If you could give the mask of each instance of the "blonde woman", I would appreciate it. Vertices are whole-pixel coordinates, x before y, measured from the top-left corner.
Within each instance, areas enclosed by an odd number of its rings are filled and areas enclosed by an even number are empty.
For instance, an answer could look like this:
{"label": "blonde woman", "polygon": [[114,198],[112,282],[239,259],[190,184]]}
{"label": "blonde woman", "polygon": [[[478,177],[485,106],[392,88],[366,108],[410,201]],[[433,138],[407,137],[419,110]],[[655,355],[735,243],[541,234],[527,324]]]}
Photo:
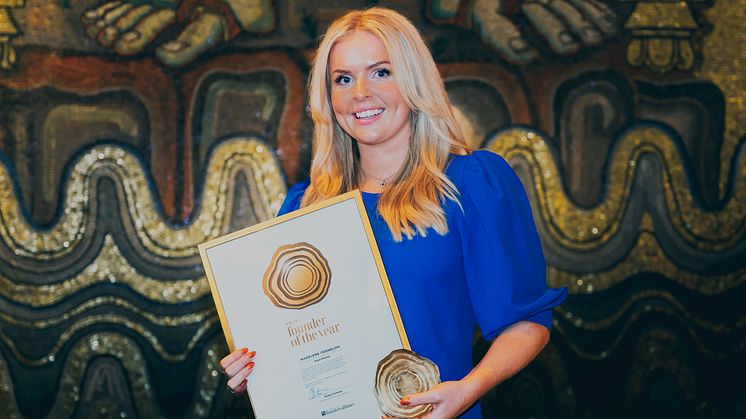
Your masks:
{"label": "blonde woman", "polygon": [[[401,405],[433,404],[434,408],[426,418],[481,418],[477,401],[485,392],[524,368],[548,342],[552,308],[565,298],[565,290],[546,289],[544,259],[528,201],[519,179],[503,159],[486,151],[469,151],[456,123],[442,81],[430,53],[414,26],[400,14],[382,7],[348,13],[331,24],[318,49],[310,77],[310,105],[314,126],[314,152],[310,179],[291,188],[280,212],[285,213],[354,189],[360,189],[412,349],[438,364],[443,382],[428,392],[403,397]],[[225,357],[220,364],[229,378],[228,385],[234,392],[243,392],[253,365],[253,353],[244,348]],[[472,336],[477,325],[485,338],[493,341],[489,350],[477,366],[472,365]]]}

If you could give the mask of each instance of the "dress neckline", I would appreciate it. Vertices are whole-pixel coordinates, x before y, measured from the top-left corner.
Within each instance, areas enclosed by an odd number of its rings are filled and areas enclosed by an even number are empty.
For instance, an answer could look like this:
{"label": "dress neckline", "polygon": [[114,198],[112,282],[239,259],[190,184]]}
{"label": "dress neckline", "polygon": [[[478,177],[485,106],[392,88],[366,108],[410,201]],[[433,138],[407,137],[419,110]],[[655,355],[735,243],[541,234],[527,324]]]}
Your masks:
{"label": "dress neckline", "polygon": [[377,197],[381,195],[381,193],[373,192],[369,192],[361,190],[360,191],[363,196]]}

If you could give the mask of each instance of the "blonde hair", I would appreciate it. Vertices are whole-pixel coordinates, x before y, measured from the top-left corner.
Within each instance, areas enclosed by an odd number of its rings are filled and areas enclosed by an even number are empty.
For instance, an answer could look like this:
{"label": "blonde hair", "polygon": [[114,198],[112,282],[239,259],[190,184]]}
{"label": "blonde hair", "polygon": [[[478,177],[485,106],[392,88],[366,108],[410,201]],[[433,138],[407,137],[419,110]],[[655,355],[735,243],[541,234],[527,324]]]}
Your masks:
{"label": "blonde hair", "polygon": [[403,98],[410,111],[409,120],[412,136],[407,157],[400,170],[378,199],[378,211],[387,224],[395,240],[401,241],[404,235],[411,239],[416,233],[424,237],[429,227],[441,234],[447,234],[448,228],[442,204],[448,199],[458,202],[458,190],[444,173],[450,153],[465,154],[470,153],[451,109],[451,104],[434,61],[419,33],[409,20],[393,10],[375,7],[367,10],[350,12],[331,24],[317,50],[309,80],[309,104],[314,125],[313,138],[314,154],[310,174],[311,182],[302,199],[301,206],[305,206],[357,188],[360,180],[359,156],[354,139],[343,130],[334,118],[330,93],[329,57],[333,46],[351,32],[366,31],[381,40],[389,54],[393,73]]}

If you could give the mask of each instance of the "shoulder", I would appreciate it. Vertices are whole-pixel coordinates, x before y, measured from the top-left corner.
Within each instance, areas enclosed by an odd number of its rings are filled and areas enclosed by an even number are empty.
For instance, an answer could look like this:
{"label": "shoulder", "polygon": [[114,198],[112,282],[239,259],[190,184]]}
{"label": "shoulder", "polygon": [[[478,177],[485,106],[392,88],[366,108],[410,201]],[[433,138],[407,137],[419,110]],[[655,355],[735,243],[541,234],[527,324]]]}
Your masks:
{"label": "shoulder", "polygon": [[284,201],[277,215],[283,215],[290,212],[297,210],[300,206],[301,201],[306,190],[310,184],[310,179],[305,179],[293,185],[288,191]]}
{"label": "shoulder", "polygon": [[474,150],[470,155],[453,155],[449,164],[446,170],[446,174],[454,184],[462,195],[468,195],[476,190],[480,191],[486,189],[498,191],[503,189],[502,185],[513,183],[516,181],[520,182],[511,167],[502,156],[490,151],[484,150]]}

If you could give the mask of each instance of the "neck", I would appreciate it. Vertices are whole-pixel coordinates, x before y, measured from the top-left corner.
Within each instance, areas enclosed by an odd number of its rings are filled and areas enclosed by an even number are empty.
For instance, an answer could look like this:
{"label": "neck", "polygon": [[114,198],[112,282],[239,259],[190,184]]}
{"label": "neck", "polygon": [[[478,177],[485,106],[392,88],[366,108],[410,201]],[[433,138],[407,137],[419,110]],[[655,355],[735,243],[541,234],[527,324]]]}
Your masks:
{"label": "neck", "polygon": [[378,148],[368,147],[360,147],[360,151],[361,189],[370,192],[379,192],[385,188],[393,179],[404,163],[408,152],[408,145],[405,144],[406,147],[399,147],[386,150]]}

